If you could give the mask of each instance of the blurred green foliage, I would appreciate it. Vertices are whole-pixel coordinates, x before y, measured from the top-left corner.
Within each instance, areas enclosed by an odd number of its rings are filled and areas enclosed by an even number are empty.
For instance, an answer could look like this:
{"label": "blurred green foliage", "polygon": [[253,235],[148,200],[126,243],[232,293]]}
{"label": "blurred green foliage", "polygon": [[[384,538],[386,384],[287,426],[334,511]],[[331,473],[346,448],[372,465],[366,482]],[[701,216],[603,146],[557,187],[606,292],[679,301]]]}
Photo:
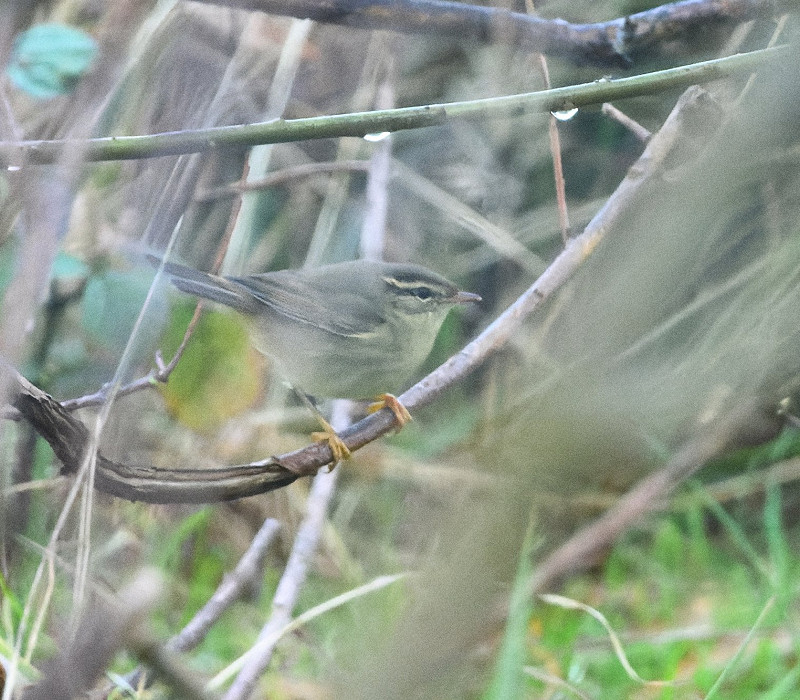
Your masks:
{"label": "blurred green foliage", "polygon": [[114,357],[121,357],[132,338],[137,345],[144,348],[154,347],[162,332],[162,324],[158,320],[164,318],[166,311],[166,299],[162,296],[154,296],[151,302],[156,308],[151,307],[147,322],[137,326],[137,321],[150,290],[153,274],[142,268],[134,268],[127,270],[98,270],[88,278],[81,302],[82,312],[82,327],[91,343],[95,344]]}

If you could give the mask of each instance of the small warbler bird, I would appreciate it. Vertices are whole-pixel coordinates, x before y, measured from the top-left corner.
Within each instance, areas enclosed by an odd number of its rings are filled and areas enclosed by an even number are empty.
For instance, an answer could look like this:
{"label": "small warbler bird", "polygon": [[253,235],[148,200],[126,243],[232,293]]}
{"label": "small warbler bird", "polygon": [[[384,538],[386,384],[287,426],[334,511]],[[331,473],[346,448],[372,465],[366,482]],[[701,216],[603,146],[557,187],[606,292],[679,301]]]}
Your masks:
{"label": "small warbler bird", "polygon": [[[164,269],[171,277],[172,283],[180,290],[233,308],[251,319],[256,347],[273,360],[279,373],[297,389],[318,397],[362,400],[377,397],[394,412],[400,427],[411,418],[408,412],[390,392],[402,390],[430,352],[437,334],[449,310],[455,305],[481,301],[477,294],[461,291],[447,279],[421,266],[362,260],[355,260],[310,269],[286,270],[239,277],[220,277],[174,263],[164,262]],[[324,439],[329,441],[337,461],[350,455],[326,421],[319,416],[325,428]]]}

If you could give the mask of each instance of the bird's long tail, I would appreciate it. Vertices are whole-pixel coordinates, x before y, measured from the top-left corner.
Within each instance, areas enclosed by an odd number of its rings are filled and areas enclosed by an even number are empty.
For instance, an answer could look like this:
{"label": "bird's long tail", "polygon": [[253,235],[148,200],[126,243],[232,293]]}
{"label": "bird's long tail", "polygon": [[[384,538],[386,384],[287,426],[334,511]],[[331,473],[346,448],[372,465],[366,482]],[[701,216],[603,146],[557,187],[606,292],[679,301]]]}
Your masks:
{"label": "bird's long tail", "polygon": [[[184,292],[231,307],[240,312],[248,314],[257,313],[257,303],[251,294],[247,293],[239,286],[227,279],[191,268],[177,263],[164,261],[163,266],[164,271],[169,275],[174,286]],[[148,256],[148,260],[156,266],[161,265],[162,261],[154,256]]]}

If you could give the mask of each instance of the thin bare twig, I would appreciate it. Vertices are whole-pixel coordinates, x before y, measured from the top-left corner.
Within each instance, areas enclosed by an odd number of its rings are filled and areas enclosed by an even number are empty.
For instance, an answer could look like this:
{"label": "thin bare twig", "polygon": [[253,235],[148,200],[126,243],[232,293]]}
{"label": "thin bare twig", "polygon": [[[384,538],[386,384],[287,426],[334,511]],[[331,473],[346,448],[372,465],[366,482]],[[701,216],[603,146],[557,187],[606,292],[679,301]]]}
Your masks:
{"label": "thin bare twig", "polygon": [[637,139],[643,143],[647,143],[652,136],[651,132],[643,126],[610,103],[607,102],[602,105],[602,111],[605,115],[618,122],[632,133]]}
{"label": "thin bare twig", "polygon": [[308,178],[316,175],[343,172],[367,172],[370,163],[362,160],[343,160],[343,161],[307,163],[286,168],[273,172],[258,180],[246,182],[243,180],[211,189],[198,193],[195,197],[195,201],[204,202],[245,192],[258,191],[303,178]]}
{"label": "thin bare twig", "polygon": [[79,409],[104,405],[112,393],[117,398],[155,387],[161,383],[166,383],[183,355],[200,317],[202,309],[202,302],[198,302],[179,346],[168,363],[164,363],[160,351],[156,353],[155,361],[156,367],[143,376],[115,389],[113,382],[106,383],[97,392],[61,402],[62,408],[66,411],[71,412]]}
{"label": "thin bare twig", "polygon": [[570,236],[570,228],[567,204],[566,201],[565,180],[563,172],[563,164],[562,160],[560,136],[558,126],[558,121],[552,113],[549,118],[548,132],[554,171],[554,179],[558,212],[559,226],[561,233],[563,245],[566,245]]}
{"label": "thin bare twig", "polygon": [[[560,138],[557,119],[552,112],[549,117],[548,130],[549,142],[554,172],[554,177],[559,225],[562,237],[562,243],[566,245],[570,235],[570,230],[566,198]],[[535,62],[542,77],[544,88],[549,90],[552,86],[546,56],[542,53],[536,53]],[[525,0],[526,13],[530,16],[536,16],[534,0]]]}

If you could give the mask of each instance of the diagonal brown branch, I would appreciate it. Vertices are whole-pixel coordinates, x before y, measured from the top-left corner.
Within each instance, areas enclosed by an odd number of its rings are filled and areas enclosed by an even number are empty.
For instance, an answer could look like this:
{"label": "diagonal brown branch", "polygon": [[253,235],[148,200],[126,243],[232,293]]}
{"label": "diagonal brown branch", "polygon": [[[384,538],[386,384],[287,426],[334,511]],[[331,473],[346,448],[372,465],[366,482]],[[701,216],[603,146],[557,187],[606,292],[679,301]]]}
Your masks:
{"label": "diagonal brown branch", "polygon": [[553,587],[559,580],[595,564],[604,551],[614,543],[618,537],[649,512],[653,511],[668,498],[676,487],[690,477],[711,459],[734,449],[763,443],[777,436],[783,422],[773,407],[763,404],[756,399],[749,399],[725,416],[714,426],[704,428],[702,432],[679,449],[662,469],[643,479],[612,508],[598,519],[578,532],[541,562],[529,584],[529,594],[536,594]]}

